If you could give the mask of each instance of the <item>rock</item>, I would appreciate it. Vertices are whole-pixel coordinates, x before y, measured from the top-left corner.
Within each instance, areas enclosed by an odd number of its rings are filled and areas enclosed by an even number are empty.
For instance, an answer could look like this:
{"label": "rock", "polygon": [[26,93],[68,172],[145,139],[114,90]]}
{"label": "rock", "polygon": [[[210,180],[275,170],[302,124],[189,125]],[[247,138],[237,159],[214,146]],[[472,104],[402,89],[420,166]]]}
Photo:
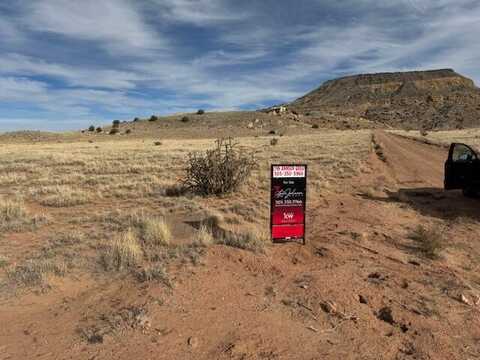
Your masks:
{"label": "rock", "polygon": [[473,305],[471,301],[463,294],[460,294],[459,298],[459,302],[460,301],[465,304],[471,306]]}
{"label": "rock", "polygon": [[368,304],[368,300],[362,295],[358,295],[358,299],[360,303],[364,304]]}
{"label": "rock", "polygon": [[197,348],[199,344],[198,338],[194,337],[189,337],[187,341],[187,344],[192,348]]}
{"label": "rock", "polygon": [[322,302],[320,305],[323,311],[330,314],[334,314],[337,312],[337,308],[335,303],[330,301],[324,301],[326,302]]}
{"label": "rock", "polygon": [[392,309],[389,307],[387,306],[380,309],[377,314],[377,318],[392,325],[396,324],[393,318]]}

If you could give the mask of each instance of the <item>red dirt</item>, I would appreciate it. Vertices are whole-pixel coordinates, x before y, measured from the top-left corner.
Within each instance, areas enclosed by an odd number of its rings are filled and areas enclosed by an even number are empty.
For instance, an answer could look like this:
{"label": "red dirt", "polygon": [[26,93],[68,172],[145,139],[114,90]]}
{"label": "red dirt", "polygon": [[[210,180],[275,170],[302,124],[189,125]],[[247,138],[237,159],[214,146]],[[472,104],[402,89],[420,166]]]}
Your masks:
{"label": "red dirt", "polygon": [[[201,265],[171,269],[174,279],[173,290],[157,284],[139,284],[129,278],[113,278],[107,281],[88,276],[60,280],[52,290],[44,294],[29,294],[3,300],[0,304],[0,359],[360,359],[472,359],[480,357],[480,307],[472,304],[480,293],[479,261],[480,245],[473,235],[480,230],[478,200],[463,198],[458,192],[446,193],[441,190],[445,150],[378,132],[374,138],[381,146],[386,161],[381,161],[372,152],[366,171],[348,184],[350,191],[309,199],[309,232],[306,246],[292,244],[268,246],[264,256],[218,245],[210,248]],[[429,260],[419,255],[407,234],[418,224],[443,227],[449,244],[439,260]],[[117,324],[96,343],[90,343],[80,335],[94,329],[108,329]],[[142,320],[133,309],[144,309],[147,321]],[[472,303],[468,305],[459,301],[461,294]],[[133,313],[134,321],[122,315]],[[393,320],[388,318],[390,308]]]}

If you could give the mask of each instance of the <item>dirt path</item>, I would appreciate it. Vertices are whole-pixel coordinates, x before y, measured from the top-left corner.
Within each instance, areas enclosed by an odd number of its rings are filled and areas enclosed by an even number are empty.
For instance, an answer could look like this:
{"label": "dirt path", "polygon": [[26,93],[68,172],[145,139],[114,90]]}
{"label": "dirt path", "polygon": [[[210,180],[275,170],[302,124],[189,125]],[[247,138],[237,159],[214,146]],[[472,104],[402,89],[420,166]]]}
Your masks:
{"label": "dirt path", "polygon": [[444,163],[448,154],[446,150],[438,147],[420,143],[416,141],[407,139],[380,131],[374,133],[375,140],[381,147],[387,160],[388,168],[394,178],[400,187],[409,186],[422,186],[443,187]]}

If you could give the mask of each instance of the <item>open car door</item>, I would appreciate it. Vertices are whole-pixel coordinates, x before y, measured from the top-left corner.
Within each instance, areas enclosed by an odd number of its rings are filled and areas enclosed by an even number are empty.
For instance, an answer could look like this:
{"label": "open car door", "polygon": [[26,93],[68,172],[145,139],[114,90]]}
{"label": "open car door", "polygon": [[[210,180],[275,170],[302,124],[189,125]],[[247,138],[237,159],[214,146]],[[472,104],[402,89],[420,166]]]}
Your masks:
{"label": "open car door", "polygon": [[474,181],[473,177],[479,164],[478,156],[474,150],[465,144],[457,143],[452,143],[450,147],[448,158],[445,164],[445,173],[444,186],[446,190],[459,189],[466,189],[470,187]]}

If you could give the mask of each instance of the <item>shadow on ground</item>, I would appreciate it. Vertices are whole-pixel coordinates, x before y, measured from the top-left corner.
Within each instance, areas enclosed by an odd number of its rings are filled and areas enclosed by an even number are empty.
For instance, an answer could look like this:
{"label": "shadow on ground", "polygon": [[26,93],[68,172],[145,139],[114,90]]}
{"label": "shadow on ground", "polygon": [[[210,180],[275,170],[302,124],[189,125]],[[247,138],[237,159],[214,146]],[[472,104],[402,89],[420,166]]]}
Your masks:
{"label": "shadow on ground", "polygon": [[480,220],[480,200],[477,198],[470,198],[464,197],[460,191],[445,191],[441,188],[406,188],[395,191],[385,191],[387,197],[373,196],[362,194],[361,196],[367,199],[390,203],[404,203],[423,215],[434,217],[447,220],[453,220],[459,218],[468,218],[474,220]]}

